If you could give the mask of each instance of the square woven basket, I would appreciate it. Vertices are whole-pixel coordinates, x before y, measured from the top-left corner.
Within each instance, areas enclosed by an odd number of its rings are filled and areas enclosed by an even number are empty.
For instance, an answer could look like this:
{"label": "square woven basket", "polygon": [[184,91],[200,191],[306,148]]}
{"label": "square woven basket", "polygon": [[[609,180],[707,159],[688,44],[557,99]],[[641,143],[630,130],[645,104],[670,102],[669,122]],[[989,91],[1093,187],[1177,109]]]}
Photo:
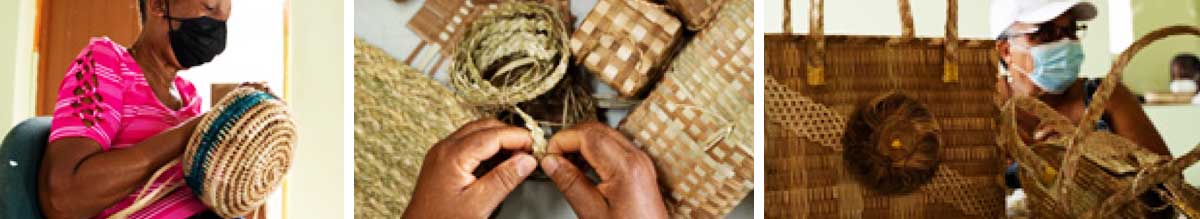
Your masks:
{"label": "square woven basket", "polygon": [[669,13],[662,6],[640,0],[599,0],[591,12],[584,18],[582,23],[571,36],[569,45],[576,62],[581,63],[584,68],[618,92],[621,97],[632,97],[638,95],[649,84],[660,76],[659,67],[666,62],[681,34],[681,22]]}
{"label": "square woven basket", "polygon": [[732,0],[715,18],[711,28],[701,32],[687,44],[676,59],[671,62],[672,69],[642,103],[635,108],[618,128],[625,133],[651,157],[655,164],[660,184],[666,187],[669,212],[676,218],[717,218],[729,213],[753,188],[753,65],[753,0]]}

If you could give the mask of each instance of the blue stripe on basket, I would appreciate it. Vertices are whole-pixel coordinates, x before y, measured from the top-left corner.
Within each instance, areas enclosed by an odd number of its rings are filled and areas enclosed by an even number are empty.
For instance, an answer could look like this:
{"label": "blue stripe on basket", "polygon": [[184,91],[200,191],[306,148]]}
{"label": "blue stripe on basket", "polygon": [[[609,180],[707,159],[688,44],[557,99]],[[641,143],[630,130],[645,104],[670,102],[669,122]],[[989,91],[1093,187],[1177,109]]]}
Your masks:
{"label": "blue stripe on basket", "polygon": [[193,157],[193,163],[191,167],[190,175],[185,176],[185,182],[192,190],[194,194],[198,196],[202,193],[203,181],[205,174],[205,168],[209,152],[213,146],[223,140],[224,135],[220,134],[230,128],[247,110],[265,100],[274,99],[276,97],[264,92],[255,92],[238,98],[233,103],[229,105],[215,118],[210,126],[204,130],[203,135],[196,152]]}

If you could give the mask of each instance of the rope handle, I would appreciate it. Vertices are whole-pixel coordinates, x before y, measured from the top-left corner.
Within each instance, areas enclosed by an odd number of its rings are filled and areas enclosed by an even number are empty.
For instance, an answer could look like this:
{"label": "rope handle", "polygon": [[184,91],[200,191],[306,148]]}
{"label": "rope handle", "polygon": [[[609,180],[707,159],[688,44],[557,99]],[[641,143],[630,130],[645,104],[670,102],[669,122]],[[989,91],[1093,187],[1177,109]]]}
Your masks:
{"label": "rope handle", "polygon": [[[809,59],[806,69],[808,70],[807,83],[811,85],[824,85],[825,47],[823,5],[824,0],[809,0],[810,4],[809,13],[809,35],[812,39],[807,55]],[[958,82],[958,57],[957,53],[958,45],[958,8],[957,0],[947,0],[947,17],[945,26],[944,65],[943,82],[951,83]],[[901,39],[915,39],[915,34],[911,8],[908,0],[898,0],[898,5],[901,24]],[[783,30],[785,34],[792,34],[791,15],[791,0],[784,0]]]}
{"label": "rope handle", "polygon": [[168,182],[156,188],[152,189],[151,188],[154,183],[158,178],[162,177],[165,172],[175,166],[179,165],[180,163],[179,159],[173,159],[172,161],[164,165],[157,170],[142,187],[131,205],[109,216],[108,219],[122,219],[127,218],[133,214],[147,207],[153,202],[158,200],[170,192],[184,185],[180,182],[173,183],[169,181],[175,180],[174,176],[168,176]]}
{"label": "rope handle", "polygon": [[[1092,97],[1092,101],[1084,111],[1084,115],[1068,144],[1066,152],[1066,164],[1063,169],[1067,181],[1072,180],[1073,174],[1076,171],[1082,149],[1078,144],[1083,142],[1084,138],[1090,135],[1094,130],[1095,123],[1099,121],[1102,116],[1110,96],[1120,80],[1126,66],[1133,57],[1145,47],[1154,42],[1170,36],[1181,35],[1187,35],[1200,36],[1200,26],[1184,26],[1178,25],[1165,27],[1151,32],[1140,38],[1119,55],[1099,87]],[[1193,159],[1188,164],[1194,163],[1196,159],[1200,159],[1200,153],[1194,149],[1186,155],[1198,154],[1193,157],[1185,156],[1175,161],[1188,161],[1183,158]],[[1065,190],[1059,192],[1065,193]]]}

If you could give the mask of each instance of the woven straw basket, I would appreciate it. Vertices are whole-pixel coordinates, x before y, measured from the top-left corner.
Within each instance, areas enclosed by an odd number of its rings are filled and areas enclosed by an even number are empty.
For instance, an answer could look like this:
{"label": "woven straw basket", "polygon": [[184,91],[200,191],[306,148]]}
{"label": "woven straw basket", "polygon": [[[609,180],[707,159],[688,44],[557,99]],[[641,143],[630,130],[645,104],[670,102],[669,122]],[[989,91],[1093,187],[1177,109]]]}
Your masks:
{"label": "woven straw basket", "polygon": [[716,15],[722,6],[728,0],[667,0],[668,5],[675,11],[677,12],[685,23],[688,29],[698,31],[704,29]]}
{"label": "woven straw basket", "polygon": [[279,187],[291,165],[296,139],[296,131],[285,103],[270,94],[251,88],[238,88],[225,97],[208,113],[203,116],[189,142],[182,159],[183,170],[187,184],[212,211],[226,219],[246,215],[265,203],[268,194]]}
{"label": "woven straw basket", "polygon": [[461,126],[480,117],[479,113],[464,104],[462,100],[444,86],[393,59],[384,52],[356,38],[355,43],[355,93],[354,146],[355,218],[391,218],[402,215],[411,197],[424,156],[431,146]]}
{"label": "woven straw basket", "polygon": [[[262,206],[265,202],[268,194],[278,188],[291,165],[296,137],[296,131],[286,104],[272,95],[253,88],[238,88],[219,101],[210,112],[203,114],[180,159],[166,164],[153,174],[132,205],[108,218],[127,218],[180,186],[188,186],[208,208],[221,217],[232,218],[247,215]],[[173,183],[151,188],[152,184],[168,170],[181,164],[184,176],[183,183]]]}
{"label": "woven straw basket", "polygon": [[[434,1],[425,1],[422,6],[406,24],[422,40],[410,55],[405,59],[404,64],[412,66],[426,66],[430,63],[417,63],[417,58],[427,46],[436,46],[438,50],[437,58],[428,60],[433,66],[427,69],[427,75],[438,71],[447,58],[452,56],[463,36],[466,28],[485,10],[493,9],[496,4],[504,0],[436,0]],[[563,12],[569,11],[569,0],[530,0],[549,5]],[[562,19],[564,23],[571,24],[573,18],[568,14],[564,13]],[[526,1],[524,0],[509,0],[513,1]]]}
{"label": "woven straw basket", "polygon": [[582,24],[572,35],[570,41],[570,49],[577,63],[582,63],[584,68],[618,92],[621,97],[633,97],[643,91],[646,86],[659,77],[657,69],[666,62],[681,34],[681,22],[671,15],[661,6],[641,0],[599,0],[592,11],[584,18]]}
{"label": "woven straw basket", "polygon": [[[1000,181],[1003,162],[996,144],[995,68],[993,40],[959,40],[957,36],[957,3],[948,0],[946,38],[917,38],[913,35],[911,12],[906,0],[899,1],[902,27],[902,36],[826,36],[823,32],[823,1],[812,0],[809,36],[791,34],[790,11],[785,13],[784,34],[768,34],[765,38],[766,157],[765,170],[767,218],[997,218],[1003,216],[1005,190]],[[785,1],[785,11],[790,7],[790,1]]]}
{"label": "woven straw basket", "polygon": [[651,157],[656,165],[660,184],[666,186],[669,211],[675,218],[717,218],[727,214],[749,193],[753,186],[753,73],[753,0],[731,0],[716,17],[709,28],[699,33],[681,52],[671,64],[673,68],[643,102],[635,108],[618,128],[625,133]]}
{"label": "woven straw basket", "polygon": [[[1190,218],[1200,218],[1200,191],[1182,181],[1182,170],[1200,160],[1200,148],[1194,148],[1182,157],[1173,160],[1153,153],[1128,140],[1109,132],[1097,131],[1093,127],[1103,114],[1109,97],[1119,81],[1125,66],[1136,53],[1154,41],[1173,35],[1200,35],[1200,27],[1184,26],[1173,26],[1154,31],[1135,42],[1117,58],[1107,76],[1093,97],[1077,127],[1064,116],[1038,100],[1026,97],[1015,97],[1005,104],[1002,119],[1002,135],[999,142],[1014,159],[1019,162],[1021,183],[1026,192],[1032,216],[1042,218],[1142,218],[1151,212],[1171,207]],[[1038,117],[1044,125],[1059,133],[1062,137],[1028,146],[1018,137],[1015,116],[1018,110],[1028,112]],[[1162,205],[1153,205],[1140,201],[1138,196],[1158,196],[1167,203]]]}

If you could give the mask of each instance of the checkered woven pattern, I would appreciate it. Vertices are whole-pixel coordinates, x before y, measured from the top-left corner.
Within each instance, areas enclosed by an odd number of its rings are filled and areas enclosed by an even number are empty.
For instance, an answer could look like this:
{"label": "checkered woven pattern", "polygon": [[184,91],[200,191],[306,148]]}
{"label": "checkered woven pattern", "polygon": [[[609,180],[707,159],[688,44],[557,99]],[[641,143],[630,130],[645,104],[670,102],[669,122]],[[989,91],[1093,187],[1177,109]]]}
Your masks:
{"label": "checkered woven pattern", "polygon": [[658,77],[655,69],[665,62],[680,34],[681,24],[679,20],[669,14],[660,6],[640,0],[600,0],[586,17],[570,39],[570,48],[577,62],[581,62],[585,68],[618,92],[623,98],[637,95],[649,82]]}
{"label": "checkered woven pattern", "polygon": [[753,110],[752,27],[752,0],[737,0],[722,11],[712,29],[699,33],[672,63],[673,69],[649,96],[624,121],[619,130],[633,137],[635,143],[648,153],[655,162],[661,184],[667,187],[670,212],[673,217],[716,218],[728,213],[748,194],[753,186]]}
{"label": "checkered woven pattern", "polygon": [[407,25],[414,33],[424,41],[440,46],[443,55],[450,55],[454,51],[454,47],[461,38],[466,27],[474,18],[478,12],[478,5],[488,3],[493,3],[497,0],[437,0],[435,1],[426,1],[411,19]]}
{"label": "checkered woven pattern", "polygon": [[715,16],[722,6],[728,0],[668,0],[667,2],[670,7],[679,14],[689,30],[701,30],[705,28]]}

